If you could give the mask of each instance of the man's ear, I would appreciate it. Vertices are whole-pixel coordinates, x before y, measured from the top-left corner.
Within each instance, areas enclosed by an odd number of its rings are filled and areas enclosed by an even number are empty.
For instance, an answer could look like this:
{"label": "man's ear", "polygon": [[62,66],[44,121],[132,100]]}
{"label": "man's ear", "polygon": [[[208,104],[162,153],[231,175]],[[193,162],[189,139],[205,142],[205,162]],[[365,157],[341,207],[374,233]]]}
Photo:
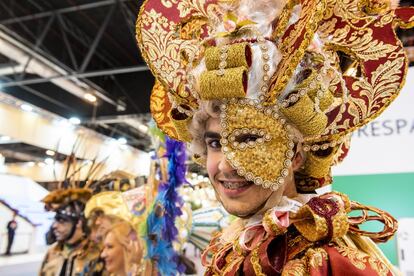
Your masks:
{"label": "man's ear", "polygon": [[83,221],[80,219],[79,219],[76,225],[76,229],[77,228],[83,229]]}
{"label": "man's ear", "polygon": [[302,151],[297,151],[292,161],[292,167],[293,171],[297,171],[303,164],[305,159],[304,152]]}

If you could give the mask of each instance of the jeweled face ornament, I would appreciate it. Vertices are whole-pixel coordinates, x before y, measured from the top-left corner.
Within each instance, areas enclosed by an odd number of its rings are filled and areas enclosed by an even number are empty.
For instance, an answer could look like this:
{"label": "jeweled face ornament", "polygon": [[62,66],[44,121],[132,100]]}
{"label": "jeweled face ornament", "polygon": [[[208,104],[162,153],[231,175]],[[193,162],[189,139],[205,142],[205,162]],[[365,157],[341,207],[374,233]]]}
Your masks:
{"label": "jeweled face ornament", "polygon": [[300,167],[302,159],[301,155],[294,155],[292,136],[287,129],[290,127],[276,114],[275,110],[261,109],[247,101],[240,105],[235,100],[223,105],[219,118],[212,117],[207,120],[204,139],[207,148],[206,157],[206,165],[209,176],[216,193],[217,198],[228,212],[239,217],[248,217],[256,213],[266,205],[270,198],[276,203],[281,196],[294,189],[293,171]]}

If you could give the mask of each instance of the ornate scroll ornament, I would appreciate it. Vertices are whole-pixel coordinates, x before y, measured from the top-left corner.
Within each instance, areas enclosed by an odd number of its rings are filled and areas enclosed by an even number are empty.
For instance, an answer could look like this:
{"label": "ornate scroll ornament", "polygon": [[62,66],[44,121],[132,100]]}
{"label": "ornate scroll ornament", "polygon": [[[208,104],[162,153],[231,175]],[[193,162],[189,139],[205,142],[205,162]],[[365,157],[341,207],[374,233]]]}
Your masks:
{"label": "ornate scroll ornament", "polygon": [[295,214],[291,215],[293,223],[297,230],[308,240],[314,242],[322,240],[330,241],[330,240],[342,237],[347,233],[349,225],[347,215],[350,210],[350,206],[349,199],[344,195],[337,193],[329,193],[319,197],[314,197]]}

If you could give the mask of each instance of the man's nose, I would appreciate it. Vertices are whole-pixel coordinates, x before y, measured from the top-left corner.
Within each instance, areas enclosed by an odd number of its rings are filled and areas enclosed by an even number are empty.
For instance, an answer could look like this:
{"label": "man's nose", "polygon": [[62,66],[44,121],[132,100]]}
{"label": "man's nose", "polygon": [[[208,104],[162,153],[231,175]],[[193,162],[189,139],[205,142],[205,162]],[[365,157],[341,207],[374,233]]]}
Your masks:
{"label": "man's nose", "polygon": [[218,169],[222,172],[231,172],[236,170],[232,167],[227,159],[223,153],[222,156],[220,160],[218,165]]}

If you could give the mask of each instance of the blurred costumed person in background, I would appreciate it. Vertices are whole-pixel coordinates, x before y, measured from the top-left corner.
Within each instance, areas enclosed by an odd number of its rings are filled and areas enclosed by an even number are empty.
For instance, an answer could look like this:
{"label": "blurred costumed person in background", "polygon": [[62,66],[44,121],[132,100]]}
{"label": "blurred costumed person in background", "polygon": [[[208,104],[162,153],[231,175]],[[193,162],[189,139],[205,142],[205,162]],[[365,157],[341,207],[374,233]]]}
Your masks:
{"label": "blurred costumed person in background", "polygon": [[[49,249],[42,263],[39,274],[43,276],[56,275],[63,275],[67,276],[74,275],[102,275],[104,267],[104,263],[100,257],[100,244],[90,238],[91,229],[84,212],[86,203],[91,197],[93,192],[89,187],[94,181],[94,179],[103,167],[104,162],[97,162],[96,158],[91,162],[84,162],[77,159],[75,153],[83,141],[79,137],[74,144],[71,153],[64,162],[64,173],[63,180],[58,183],[57,189],[52,191],[42,200],[47,211],[55,212],[55,219],[46,237],[47,244],[52,245]],[[81,180],[82,170],[86,171],[85,177]]]}
{"label": "blurred costumed person in background", "polygon": [[148,260],[144,260],[143,256],[145,253],[144,242],[139,235],[139,229],[140,225],[145,218],[146,202],[146,186],[142,186],[125,192],[115,191],[107,191],[96,194],[87,202],[85,209],[85,216],[90,220],[94,220],[96,233],[95,237],[101,245],[101,257],[105,263],[105,273],[109,275],[157,275],[152,272],[151,262]]}
{"label": "blurred costumed person in background", "polygon": [[[374,119],[394,100],[403,85],[407,68],[407,58],[401,43],[395,34],[395,28],[409,28],[414,26],[414,9],[397,5],[387,0],[306,0],[290,1],[254,0],[170,1],[148,0],[142,5],[137,22],[137,39],[143,56],[156,78],[151,97],[151,112],[160,129],[171,137],[189,143],[197,161],[205,165],[217,198],[228,212],[238,217],[230,226],[213,238],[202,259],[207,275],[389,275],[395,274],[393,267],[373,242],[386,242],[397,230],[397,221],[386,212],[351,201],[346,195],[328,190],[331,179],[331,166],[341,161],[349,151],[350,133]],[[381,232],[360,231],[359,225],[372,219],[385,224]],[[348,214],[353,210],[362,211],[362,216],[353,217]]]}
{"label": "blurred costumed person in background", "polygon": [[56,212],[54,223],[53,222],[49,236],[53,236],[55,242],[49,249],[42,263],[39,275],[43,276],[62,275],[102,275],[103,265],[99,258],[100,251],[96,243],[89,239],[89,231],[84,213],[85,204],[92,195],[92,193],[89,189],[81,188],[62,188],[50,192],[43,200],[46,210]]}
{"label": "blurred costumed person in background", "polygon": [[[99,200],[113,194],[119,195],[123,192],[127,191],[136,187],[137,185],[135,176],[127,172],[119,170],[117,170],[103,176],[101,179],[92,182],[89,187],[93,192],[94,195],[88,203],[85,211],[87,215],[90,229],[90,238],[101,246],[103,241],[104,236],[111,226],[118,222],[119,217],[107,214],[101,208],[97,208],[90,210],[91,206],[97,206]],[[117,205],[113,205],[114,209]],[[124,203],[120,202],[118,203],[122,204]]]}
{"label": "blurred costumed person in background", "polygon": [[142,243],[140,241],[136,232],[128,222],[123,221],[113,225],[106,234],[103,243],[103,249],[101,255],[105,262],[105,268],[110,274],[115,276],[140,275],[146,275],[144,272],[145,266],[142,265],[143,253]]}

